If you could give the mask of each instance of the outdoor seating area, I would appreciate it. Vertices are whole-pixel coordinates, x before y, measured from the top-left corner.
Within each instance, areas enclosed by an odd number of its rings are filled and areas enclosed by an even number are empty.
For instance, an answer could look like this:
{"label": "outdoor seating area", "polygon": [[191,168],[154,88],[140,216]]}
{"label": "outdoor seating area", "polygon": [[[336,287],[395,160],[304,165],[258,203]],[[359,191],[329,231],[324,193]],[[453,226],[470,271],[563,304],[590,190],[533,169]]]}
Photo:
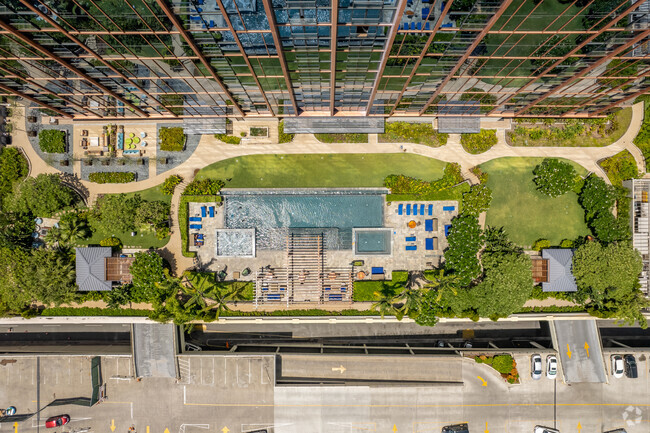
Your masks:
{"label": "outdoor seating area", "polygon": [[75,129],[76,133],[75,146],[78,146],[78,155],[88,157],[108,156],[117,157],[141,157],[153,153],[155,146],[148,148],[148,140],[155,140],[156,132],[156,125],[146,126],[139,125],[136,127],[132,127],[128,125],[112,125],[92,126],[85,126]]}
{"label": "outdoor seating area", "polygon": [[188,249],[197,253],[199,259],[203,262],[210,262],[216,257],[217,251],[217,229],[222,226],[223,217],[222,213],[217,211],[217,204],[213,202],[211,203],[198,203],[192,202],[188,204],[188,236],[189,242]]}
{"label": "outdoor seating area", "polygon": [[[407,0],[406,8],[399,29],[405,31],[427,31],[433,29],[436,21],[445,9],[447,1],[425,0]],[[455,24],[449,17],[447,13],[440,27],[447,28],[453,27]]]}

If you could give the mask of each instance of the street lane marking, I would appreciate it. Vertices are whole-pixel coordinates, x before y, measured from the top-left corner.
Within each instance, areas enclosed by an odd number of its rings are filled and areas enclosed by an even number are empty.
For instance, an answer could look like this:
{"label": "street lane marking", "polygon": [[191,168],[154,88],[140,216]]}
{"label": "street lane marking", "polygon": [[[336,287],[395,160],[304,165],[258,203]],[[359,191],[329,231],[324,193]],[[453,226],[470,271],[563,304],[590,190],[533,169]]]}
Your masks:
{"label": "street lane marking", "polygon": [[567,355],[570,360],[572,356],[572,353],[569,346],[569,343],[567,343]]}
{"label": "street lane marking", "polygon": [[586,352],[588,359],[590,355],[589,354],[589,346],[587,342],[584,343],[584,348],[586,351]]}
{"label": "street lane marking", "polygon": [[114,421],[114,419],[112,419],[111,422],[110,428],[112,432],[114,432],[116,428]]}
{"label": "street lane marking", "polygon": [[393,433],[396,433],[398,430],[396,426],[396,424],[394,424],[392,429]]}
{"label": "street lane marking", "polygon": [[582,426],[580,422],[578,422],[577,429],[579,433],[581,432],[582,428]]}
{"label": "street lane marking", "polygon": [[17,433],[18,431],[18,423],[16,422],[15,421],[13,425],[14,429],[14,433]]}
{"label": "street lane marking", "polygon": [[482,381],[482,386],[487,387],[487,383],[481,376],[477,376],[478,379]]}
{"label": "street lane marking", "polygon": [[[533,403],[505,403],[483,404],[280,404],[258,403],[186,403],[183,405],[195,406],[218,407],[319,407],[338,408],[343,407],[378,408],[440,408],[463,407],[550,407],[554,406],[563,407],[626,407],[632,405],[629,403]],[[632,404],[641,407],[650,407],[650,403],[646,404],[638,404]]]}
{"label": "street lane marking", "polygon": [[346,368],[342,365],[338,366],[340,367],[332,367],[332,371],[335,372],[339,371],[341,375],[342,374],[346,371]]}
{"label": "street lane marking", "polygon": [[229,433],[230,430],[229,430],[227,426],[225,426],[220,430],[224,433]]}
{"label": "street lane marking", "polygon": [[485,428],[484,433],[489,433],[488,427],[488,423],[486,420],[485,424]]}

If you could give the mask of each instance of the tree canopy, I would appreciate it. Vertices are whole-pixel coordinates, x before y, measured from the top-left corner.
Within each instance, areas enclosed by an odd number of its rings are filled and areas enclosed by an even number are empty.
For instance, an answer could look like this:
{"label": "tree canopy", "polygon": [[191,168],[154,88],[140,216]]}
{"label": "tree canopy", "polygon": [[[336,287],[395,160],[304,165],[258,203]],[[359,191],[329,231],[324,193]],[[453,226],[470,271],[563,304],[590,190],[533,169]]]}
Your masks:
{"label": "tree canopy", "polygon": [[135,254],[135,259],[130,268],[130,272],[132,276],[132,297],[135,302],[153,302],[168,295],[167,291],[161,289],[160,284],[166,280],[163,265],[163,260],[161,256],[153,251],[147,251],[145,252],[139,252]]}
{"label": "tree canopy", "polygon": [[577,174],[572,165],[554,158],[546,158],[532,171],[535,176],[533,180],[535,182],[538,191],[545,195],[553,197],[557,197],[566,193],[574,187]]}
{"label": "tree canopy", "polygon": [[481,228],[476,217],[472,215],[460,215],[453,219],[448,238],[449,248],[444,252],[445,262],[445,269],[458,275],[461,284],[466,285],[479,276],[481,269],[477,255],[483,243],[483,237]]}
{"label": "tree canopy", "polygon": [[71,189],[63,184],[59,176],[55,174],[41,174],[34,178],[30,177],[17,184],[12,195],[8,196],[6,200],[8,205],[9,210],[25,213],[30,213],[35,216],[44,217],[51,217],[56,213],[75,204],[79,199],[75,192]]}

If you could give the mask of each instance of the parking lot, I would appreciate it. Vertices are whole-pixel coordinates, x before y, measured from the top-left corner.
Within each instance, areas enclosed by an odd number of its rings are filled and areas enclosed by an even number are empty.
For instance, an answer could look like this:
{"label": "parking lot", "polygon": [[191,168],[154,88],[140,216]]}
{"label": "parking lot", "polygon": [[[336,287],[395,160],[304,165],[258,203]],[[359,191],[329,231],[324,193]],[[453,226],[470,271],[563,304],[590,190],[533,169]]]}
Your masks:
{"label": "parking lot", "polygon": [[[462,360],[462,384],[441,384],[414,386],[351,385],[345,386],[275,386],[275,357],[271,355],[216,356],[207,354],[180,356],[178,364],[180,379],[134,379],[131,356],[102,356],[102,375],[106,384],[107,400],[91,408],[72,404],[52,406],[52,402],[91,396],[90,356],[6,357],[0,360],[0,407],[16,406],[18,414],[33,413],[40,407],[40,414],[18,424],[17,431],[45,431],[44,420],[53,415],[70,414],[72,422],[63,428],[47,430],[58,433],[79,431],[88,426],[98,432],[115,431],[125,433],[133,426],[137,431],[152,433],[191,433],[248,432],[265,428],[276,433],[333,432],[439,432],[443,425],[468,421],[471,433],[482,432],[530,433],[537,424],[558,428],[562,432],[600,432],[623,427],[630,433],[647,433],[650,423],[650,400],[647,353],[633,352],[637,359],[639,379],[608,378],[609,383],[564,385],[559,374],[557,380],[531,380],[529,355],[516,355],[521,384],[509,385],[490,367],[467,358]],[[345,356],[331,360],[332,365],[314,364],[330,371],[346,364]],[[358,374],[359,368],[350,364],[343,374]],[[0,425],[0,430],[12,430],[13,423]],[[605,352],[608,375],[610,352]],[[540,352],[544,360],[549,352]]]}

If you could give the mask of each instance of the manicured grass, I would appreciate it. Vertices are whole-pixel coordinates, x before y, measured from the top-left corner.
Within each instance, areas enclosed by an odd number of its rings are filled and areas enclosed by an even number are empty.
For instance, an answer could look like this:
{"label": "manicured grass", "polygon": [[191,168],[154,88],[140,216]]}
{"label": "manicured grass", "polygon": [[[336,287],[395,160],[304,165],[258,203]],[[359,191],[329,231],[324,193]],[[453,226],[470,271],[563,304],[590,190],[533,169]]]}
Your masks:
{"label": "manicured grass", "polygon": [[411,154],[307,154],[285,155],[253,155],[224,160],[203,168],[197,175],[196,179],[215,178],[226,180],[226,187],[249,188],[331,187],[382,187],[384,178],[391,174],[402,174],[427,180],[437,179],[441,177],[446,163],[438,160]]}
{"label": "manicured grass", "polygon": [[169,240],[169,236],[162,240],[158,240],[154,231],[136,231],[136,236],[131,237],[131,232],[108,231],[100,230],[96,230],[90,238],[78,243],[85,245],[99,245],[100,241],[111,236],[114,236],[120,239],[125,246],[132,246],[140,248],[159,248],[165,245]]}
{"label": "manicured grass", "polygon": [[172,196],[170,195],[163,194],[161,190],[161,185],[159,185],[143,190],[124,194],[128,197],[134,196],[135,194],[139,194],[143,200],[148,201],[163,201],[170,204]]}
{"label": "manicured grass", "polygon": [[[534,187],[532,170],[543,158],[500,158],[481,165],[481,169],[489,174],[487,185],[492,189],[493,195],[491,206],[487,213],[487,226],[504,227],[511,240],[523,246],[531,246],[537,239],[544,238],[549,239],[553,245],[557,245],[564,239],[571,239],[590,233],[585,223],[583,210],[578,203],[576,194],[571,192],[556,198],[547,197],[539,193]],[[584,175],[587,171],[582,167],[572,163],[580,175]]]}
{"label": "manicured grass", "polygon": [[393,295],[396,295],[403,290],[404,284],[408,277],[408,272],[394,271],[392,273],[392,280],[388,280],[382,281],[378,280],[374,281],[354,281],[353,301],[378,301],[374,294],[376,292],[381,292],[384,288]]}

